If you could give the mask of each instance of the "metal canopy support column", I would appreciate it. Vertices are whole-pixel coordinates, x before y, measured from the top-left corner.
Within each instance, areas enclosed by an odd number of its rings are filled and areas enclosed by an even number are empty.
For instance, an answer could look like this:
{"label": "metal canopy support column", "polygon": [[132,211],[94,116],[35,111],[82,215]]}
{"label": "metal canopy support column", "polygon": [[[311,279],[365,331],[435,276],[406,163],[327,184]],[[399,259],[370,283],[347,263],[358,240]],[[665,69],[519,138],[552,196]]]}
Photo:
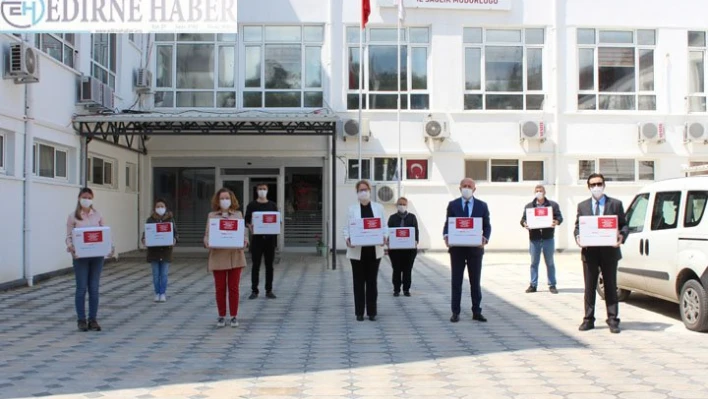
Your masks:
{"label": "metal canopy support column", "polygon": [[336,230],[337,206],[336,197],[337,182],[336,175],[337,160],[336,155],[336,145],[337,139],[336,130],[331,135],[332,150],[331,159],[331,199],[332,203],[331,210],[331,233],[330,237],[332,245],[332,269],[336,270],[337,249],[336,240],[337,235]]}

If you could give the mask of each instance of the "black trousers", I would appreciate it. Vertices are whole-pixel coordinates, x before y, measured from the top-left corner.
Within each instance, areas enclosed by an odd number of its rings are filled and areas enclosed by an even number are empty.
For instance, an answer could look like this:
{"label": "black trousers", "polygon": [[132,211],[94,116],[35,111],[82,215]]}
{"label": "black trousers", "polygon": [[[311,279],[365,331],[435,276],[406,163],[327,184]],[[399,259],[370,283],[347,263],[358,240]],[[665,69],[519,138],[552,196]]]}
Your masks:
{"label": "black trousers", "polygon": [[399,249],[395,250],[389,250],[389,255],[393,270],[392,281],[394,292],[401,292],[401,284],[403,287],[403,291],[408,292],[411,286],[412,272],[413,265],[417,254],[417,249]]}
{"label": "black trousers", "polygon": [[477,315],[481,314],[481,302],[482,298],[481,281],[481,271],[484,251],[478,248],[453,247],[449,250],[451,261],[451,289],[452,293],[451,302],[451,310],[453,314],[459,314],[461,309],[462,283],[463,285],[465,267],[467,268],[471,291],[472,309],[473,314]]}
{"label": "black trousers", "polygon": [[365,308],[367,316],[376,316],[377,312],[377,280],[380,262],[380,259],[367,259],[357,260],[351,259],[353,279],[353,286],[355,306],[355,314],[363,317]]}
{"label": "black trousers", "polygon": [[259,279],[261,259],[265,257],[265,288],[266,292],[272,291],[273,275],[273,266],[275,254],[276,241],[273,236],[254,235],[251,240],[250,247],[252,258],[252,272],[251,277],[252,287],[252,291],[258,293]]}
{"label": "black trousers", "polygon": [[617,281],[617,274],[618,262],[615,248],[603,248],[595,247],[593,248],[584,248],[582,258],[585,284],[584,301],[585,314],[584,319],[585,320],[594,322],[596,295],[599,274],[602,273],[604,284],[605,299],[607,312],[607,321],[610,325],[619,323],[618,314]]}

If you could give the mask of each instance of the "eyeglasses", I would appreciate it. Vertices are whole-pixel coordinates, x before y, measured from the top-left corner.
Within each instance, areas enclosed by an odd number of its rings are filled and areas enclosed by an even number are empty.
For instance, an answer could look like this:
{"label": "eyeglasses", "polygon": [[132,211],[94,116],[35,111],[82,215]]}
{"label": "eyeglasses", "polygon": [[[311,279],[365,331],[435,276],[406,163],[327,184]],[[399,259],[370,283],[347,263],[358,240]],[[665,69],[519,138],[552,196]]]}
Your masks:
{"label": "eyeglasses", "polygon": [[597,183],[588,183],[589,187],[600,187],[604,186],[604,182],[601,182]]}

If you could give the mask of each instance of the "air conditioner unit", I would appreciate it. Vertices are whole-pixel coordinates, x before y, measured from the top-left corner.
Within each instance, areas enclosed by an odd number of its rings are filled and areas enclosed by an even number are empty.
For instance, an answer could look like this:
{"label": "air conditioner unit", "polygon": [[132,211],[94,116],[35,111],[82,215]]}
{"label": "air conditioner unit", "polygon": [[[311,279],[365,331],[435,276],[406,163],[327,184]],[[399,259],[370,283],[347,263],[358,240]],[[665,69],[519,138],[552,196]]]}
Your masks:
{"label": "air conditioner unit", "polygon": [[663,123],[657,123],[652,122],[648,123],[643,123],[639,124],[638,129],[638,140],[640,143],[645,142],[663,143],[665,140],[665,128]]}
{"label": "air conditioner unit", "polygon": [[4,79],[13,79],[16,84],[34,83],[39,82],[39,59],[35,49],[23,43],[11,44],[9,48],[9,53],[6,58]]}
{"label": "air conditioner unit", "polygon": [[134,85],[134,89],[139,92],[149,91],[152,87],[152,73],[149,69],[145,68],[141,68],[136,71],[135,76]]}
{"label": "air conditioner unit", "polygon": [[685,124],[684,139],[685,143],[693,142],[704,143],[708,143],[708,124],[697,122],[690,122]]}
{"label": "air conditioner unit", "polygon": [[380,184],[375,186],[375,200],[380,203],[385,204],[391,204],[396,203],[397,199],[402,195],[399,193],[397,193],[397,185]]}
{"label": "air conditioner unit", "polygon": [[103,101],[103,84],[98,79],[88,76],[82,76],[79,81],[79,98],[78,102],[80,105],[91,106],[100,106]]}
{"label": "air conditioner unit", "polygon": [[103,94],[101,106],[112,111],[115,108],[114,101],[114,90],[109,86],[104,84],[102,90],[103,88]]}
{"label": "air conditioner unit", "polygon": [[369,120],[362,118],[362,127],[360,130],[358,120],[354,119],[350,119],[345,121],[343,125],[343,140],[345,141],[356,138],[358,134],[363,131],[362,140],[368,142],[371,134],[369,126]]}
{"label": "air conditioner unit", "polygon": [[524,121],[519,124],[520,133],[520,141],[531,140],[545,142],[546,138],[545,123],[542,121]]}
{"label": "air conditioner unit", "polygon": [[428,115],[423,122],[423,129],[424,139],[427,143],[428,140],[438,140],[442,141],[449,137],[449,133],[448,124],[446,120],[442,117],[437,117],[432,115]]}

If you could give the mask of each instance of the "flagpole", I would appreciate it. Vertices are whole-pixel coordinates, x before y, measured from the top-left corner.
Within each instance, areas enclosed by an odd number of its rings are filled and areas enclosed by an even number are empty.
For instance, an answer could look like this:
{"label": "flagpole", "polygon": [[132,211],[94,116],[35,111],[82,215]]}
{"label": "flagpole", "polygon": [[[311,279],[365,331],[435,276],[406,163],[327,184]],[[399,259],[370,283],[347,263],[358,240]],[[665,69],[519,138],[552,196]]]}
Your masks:
{"label": "flagpole", "polygon": [[358,117],[358,124],[359,128],[358,137],[358,180],[362,180],[362,172],[363,168],[362,161],[362,136],[364,133],[362,130],[362,102],[363,80],[363,62],[364,58],[363,53],[363,38],[365,26],[363,13],[364,3],[365,0],[361,0],[361,17],[359,41],[359,94]]}
{"label": "flagpole", "polygon": [[[399,198],[401,195],[401,184],[403,171],[402,170],[401,147],[401,121],[400,117],[401,109],[401,46],[401,4],[399,3],[404,0],[398,0],[399,2],[397,20],[397,72],[398,70],[397,78],[397,122],[398,144],[397,162],[398,176],[397,175],[398,181],[397,192]],[[407,75],[406,80],[407,82]]]}

